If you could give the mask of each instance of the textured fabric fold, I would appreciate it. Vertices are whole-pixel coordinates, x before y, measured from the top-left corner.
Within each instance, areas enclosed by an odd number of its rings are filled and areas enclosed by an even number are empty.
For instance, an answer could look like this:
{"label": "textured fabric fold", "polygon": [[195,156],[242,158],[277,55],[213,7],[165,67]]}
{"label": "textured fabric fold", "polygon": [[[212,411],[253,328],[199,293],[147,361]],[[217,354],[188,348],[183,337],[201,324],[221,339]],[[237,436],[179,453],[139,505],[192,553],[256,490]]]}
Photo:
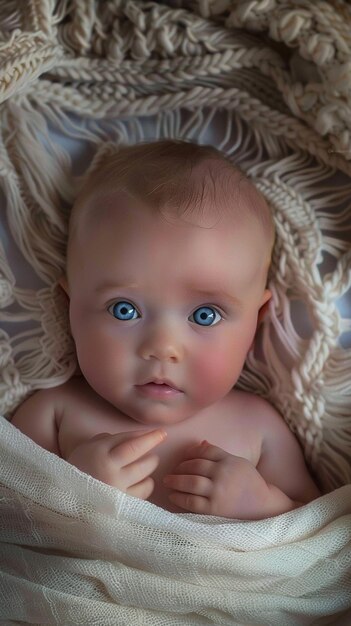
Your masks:
{"label": "textured fabric fold", "polygon": [[0,490],[2,522],[0,532],[2,566],[0,617],[29,623],[62,624],[183,624],[188,626],[210,623],[267,626],[292,626],[323,623],[319,618],[334,617],[350,608],[351,486],[344,486],[293,512],[269,519],[251,522],[187,514],[175,515],[146,502],[134,498],[89,477],[56,456],[42,449],[1,417],[0,424],[0,454],[5,472],[1,471]]}

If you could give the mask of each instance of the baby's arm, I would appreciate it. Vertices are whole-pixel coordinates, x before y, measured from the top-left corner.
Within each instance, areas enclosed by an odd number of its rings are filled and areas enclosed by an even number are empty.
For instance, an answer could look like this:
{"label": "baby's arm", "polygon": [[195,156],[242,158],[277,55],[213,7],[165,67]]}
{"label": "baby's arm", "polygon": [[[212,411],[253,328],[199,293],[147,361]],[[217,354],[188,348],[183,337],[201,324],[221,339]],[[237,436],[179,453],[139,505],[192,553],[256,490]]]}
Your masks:
{"label": "baby's arm", "polygon": [[13,425],[43,448],[61,457],[59,446],[58,437],[58,429],[55,417],[55,398],[56,396],[55,389],[37,391],[20,405],[11,419]]}
{"label": "baby's arm", "polygon": [[[151,431],[136,431],[115,434],[101,433],[94,437],[84,441],[75,448],[66,460],[79,469],[96,478],[129,494],[146,500],[151,494],[154,488],[154,482],[150,475],[157,467],[159,460],[157,456],[148,453],[165,439],[166,433],[161,428]],[[51,452],[61,457],[56,416],[60,408],[60,397],[59,388],[55,388],[37,392],[24,402],[16,411],[11,421],[13,425],[42,447]]]}
{"label": "baby's arm", "polygon": [[[311,476],[306,465],[302,450],[297,440],[281,416],[273,407],[263,400],[259,399],[261,407],[264,428],[262,442],[260,458],[257,466],[257,470],[265,480],[270,490],[270,498],[272,506],[283,507],[284,498],[291,499],[293,509],[307,503],[318,497],[322,494]],[[289,506],[289,500],[286,505]]]}
{"label": "baby's arm", "polygon": [[280,415],[266,402],[258,398],[254,407],[260,411],[257,420],[258,425],[263,433],[260,459],[256,467],[247,459],[227,453],[221,448],[212,445],[205,441],[188,450],[183,460],[172,475],[165,477],[165,485],[175,491],[169,495],[171,501],[183,509],[196,513],[209,514],[240,519],[260,519],[277,515],[301,506],[319,496],[320,492],[308,472],[300,446]]}

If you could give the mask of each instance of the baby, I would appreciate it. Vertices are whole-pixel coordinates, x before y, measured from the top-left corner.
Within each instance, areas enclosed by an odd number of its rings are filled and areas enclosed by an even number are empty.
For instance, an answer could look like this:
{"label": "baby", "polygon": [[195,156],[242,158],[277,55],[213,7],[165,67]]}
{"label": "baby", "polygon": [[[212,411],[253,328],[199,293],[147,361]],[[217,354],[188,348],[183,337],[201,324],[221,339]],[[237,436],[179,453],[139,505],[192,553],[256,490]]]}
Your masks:
{"label": "baby", "polygon": [[66,274],[60,281],[69,299],[70,324],[80,370],[80,374],[61,386],[36,392],[19,407],[11,422],[45,449],[55,453],[84,472],[131,495],[148,500],[170,511],[215,515],[239,519],[259,519],[277,515],[305,504],[321,494],[306,468],[301,448],[281,416],[264,399],[234,388],[271,295],[266,284],[275,232],[269,207],[254,185],[215,148],[170,140],[104,151],[96,160],[73,206],[70,222]]}

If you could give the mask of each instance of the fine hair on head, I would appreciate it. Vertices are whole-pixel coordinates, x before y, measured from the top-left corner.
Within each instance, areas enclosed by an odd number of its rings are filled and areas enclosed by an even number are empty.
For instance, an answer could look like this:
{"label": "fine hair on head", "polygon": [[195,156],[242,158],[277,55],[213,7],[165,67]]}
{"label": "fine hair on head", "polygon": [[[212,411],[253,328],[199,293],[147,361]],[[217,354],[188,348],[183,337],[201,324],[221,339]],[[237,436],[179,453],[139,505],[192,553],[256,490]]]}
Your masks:
{"label": "fine hair on head", "polygon": [[[210,206],[217,210],[217,217],[222,207],[226,208],[239,216],[245,211],[258,219],[272,244],[274,240],[274,227],[270,208],[263,196],[244,172],[219,150],[209,145],[200,145],[192,142],[170,139],[165,139],[152,142],[144,142],[133,145],[118,146],[110,142],[102,145],[81,181],[81,185],[72,209],[70,224],[70,237],[75,229],[78,218],[89,204],[90,198],[113,191],[118,191],[141,201],[147,206],[157,210],[163,215],[170,215],[182,218],[194,215],[201,215],[205,206]],[[244,196],[249,199],[245,203],[239,200]]]}

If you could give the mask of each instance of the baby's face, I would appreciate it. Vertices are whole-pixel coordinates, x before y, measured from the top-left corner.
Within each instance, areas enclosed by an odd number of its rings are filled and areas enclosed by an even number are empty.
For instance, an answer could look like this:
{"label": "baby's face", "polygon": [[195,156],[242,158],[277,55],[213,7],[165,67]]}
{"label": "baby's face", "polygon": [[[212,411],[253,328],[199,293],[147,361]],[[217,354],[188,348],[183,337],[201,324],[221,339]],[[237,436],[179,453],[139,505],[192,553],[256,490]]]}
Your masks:
{"label": "baby's face", "polygon": [[197,218],[195,225],[174,217],[166,217],[137,200],[115,192],[93,200],[100,217],[83,220],[70,255],[68,279],[69,286],[71,331],[75,341],[78,360],[83,375],[96,392],[125,414],[146,425],[175,423],[214,403],[226,395],[237,381],[256,331],[258,311],[271,294],[264,288],[268,257],[267,240],[255,218],[235,219],[227,214],[215,215],[210,228],[208,219]]}

